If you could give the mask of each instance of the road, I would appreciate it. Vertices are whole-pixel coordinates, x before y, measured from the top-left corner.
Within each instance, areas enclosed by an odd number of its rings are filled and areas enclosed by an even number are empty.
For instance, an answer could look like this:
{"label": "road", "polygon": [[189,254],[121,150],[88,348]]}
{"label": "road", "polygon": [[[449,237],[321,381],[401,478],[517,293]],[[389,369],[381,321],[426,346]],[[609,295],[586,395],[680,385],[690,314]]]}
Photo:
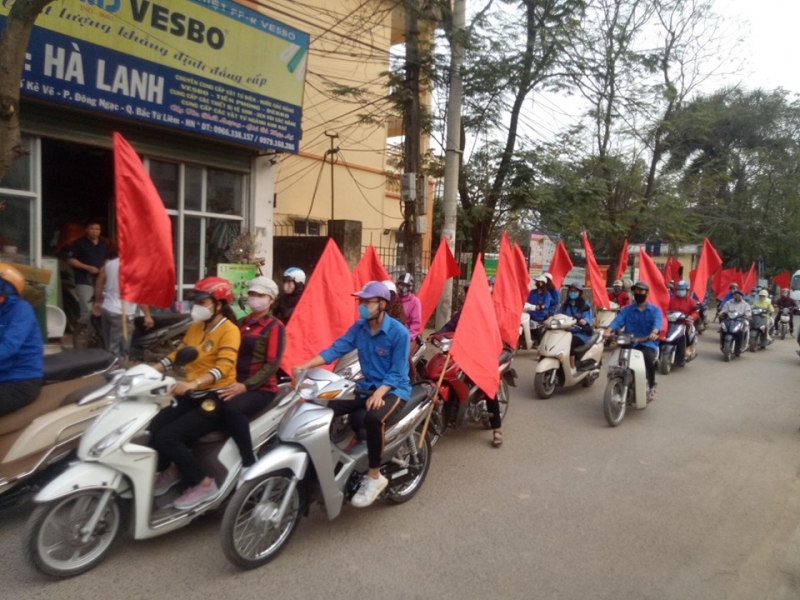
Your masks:
{"label": "road", "polygon": [[683,369],[659,378],[659,399],[643,411],[629,413],[620,428],[608,428],[602,413],[603,376],[593,387],[560,391],[547,402],[533,399],[533,355],[520,354],[514,363],[521,377],[511,399],[502,449],[491,449],[489,432],[471,428],[449,432],[435,449],[430,476],[414,500],[402,506],[379,505],[361,511],[347,506],[339,520],[327,523],[318,507],[304,520],[287,548],[271,565],[244,573],[227,564],[218,543],[219,516],[205,517],[183,530],[146,542],[122,538],[108,559],[91,572],[71,580],[50,582],[29,567],[21,550],[27,506],[0,515],[0,550],[4,598],[135,599],[139,598],[336,599],[606,599],[759,599],[782,600],[800,597],[800,409],[796,395],[800,363],[793,340],[777,341],[766,350],[724,364],[711,330],[700,341],[700,357]]}

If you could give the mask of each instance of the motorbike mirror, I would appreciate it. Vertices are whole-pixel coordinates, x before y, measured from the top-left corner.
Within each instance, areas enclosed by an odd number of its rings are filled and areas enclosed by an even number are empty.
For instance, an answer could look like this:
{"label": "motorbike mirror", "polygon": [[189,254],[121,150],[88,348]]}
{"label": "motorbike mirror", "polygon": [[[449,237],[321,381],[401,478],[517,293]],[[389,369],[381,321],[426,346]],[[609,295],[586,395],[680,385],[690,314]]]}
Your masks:
{"label": "motorbike mirror", "polygon": [[196,360],[199,355],[197,348],[189,346],[181,349],[177,352],[176,357],[174,364],[177,366],[184,366]]}

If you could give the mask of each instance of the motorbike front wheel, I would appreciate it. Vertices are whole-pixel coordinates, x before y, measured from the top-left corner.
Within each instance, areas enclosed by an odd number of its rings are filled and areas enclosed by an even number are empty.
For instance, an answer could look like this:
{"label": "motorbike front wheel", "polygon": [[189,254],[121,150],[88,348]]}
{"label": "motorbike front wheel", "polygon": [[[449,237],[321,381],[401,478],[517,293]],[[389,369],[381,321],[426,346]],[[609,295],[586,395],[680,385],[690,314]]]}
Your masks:
{"label": "motorbike front wheel", "polygon": [[761,332],[756,332],[751,334],[749,348],[750,352],[755,352],[758,348],[760,340]]}
{"label": "motorbike front wheel", "polygon": [[621,377],[615,377],[608,380],[605,392],[603,405],[605,418],[609,425],[613,427],[619,426],[622,422],[625,415],[627,404],[627,394]]}
{"label": "motorbike front wheel", "polygon": [[101,490],[87,490],[35,507],[26,527],[25,542],[28,558],[37,569],[51,577],[62,578],[76,576],[93,568],[106,557],[121,529],[121,511],[115,497],[111,497],[87,541],[83,530],[94,514],[105,491]]}
{"label": "motorbike front wheel", "polygon": [[724,343],[723,350],[723,360],[728,363],[731,359],[732,353],[732,349],[733,341],[730,339],[726,339]]}
{"label": "motorbike front wheel", "polygon": [[415,495],[424,482],[430,467],[431,445],[427,436],[420,449],[420,431],[416,431],[406,439],[395,455],[395,460],[408,461],[408,468],[416,469],[416,475],[410,480],[387,489],[386,498],[394,504],[400,504],[408,501]]}
{"label": "motorbike front wheel", "polygon": [[666,348],[661,352],[659,360],[659,372],[663,375],[667,375],[670,373],[672,365],[672,352],[667,348]]}
{"label": "motorbike front wheel", "polygon": [[534,379],[534,391],[539,399],[549,399],[555,392],[557,385],[557,369],[551,369],[545,372],[536,373]]}
{"label": "motorbike front wheel", "polygon": [[221,530],[221,539],[223,552],[228,560],[243,569],[251,569],[264,565],[276,557],[290,539],[300,519],[300,496],[297,485],[293,490],[285,513],[280,523],[272,521],[277,515],[289,492],[291,480],[291,473],[284,470],[269,473],[261,478],[249,481],[242,485],[230,501],[223,518]]}
{"label": "motorbike front wheel", "polygon": [[780,338],[781,340],[785,340],[786,335],[788,327],[784,324],[781,325]]}

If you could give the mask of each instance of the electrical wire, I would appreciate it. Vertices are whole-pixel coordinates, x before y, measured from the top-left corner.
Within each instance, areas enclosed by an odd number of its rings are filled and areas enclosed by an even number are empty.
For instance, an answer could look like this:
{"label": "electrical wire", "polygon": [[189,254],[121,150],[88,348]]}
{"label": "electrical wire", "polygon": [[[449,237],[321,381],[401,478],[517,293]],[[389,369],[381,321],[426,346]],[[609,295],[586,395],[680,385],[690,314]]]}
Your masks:
{"label": "electrical wire", "polygon": [[385,217],[392,219],[402,218],[402,212],[400,217],[388,215],[381,210],[375,207],[370,201],[364,193],[362,189],[361,185],[356,179],[350,168],[348,163],[340,149],[339,153],[338,153],[344,166],[356,185],[356,186],[365,202],[375,211]]}

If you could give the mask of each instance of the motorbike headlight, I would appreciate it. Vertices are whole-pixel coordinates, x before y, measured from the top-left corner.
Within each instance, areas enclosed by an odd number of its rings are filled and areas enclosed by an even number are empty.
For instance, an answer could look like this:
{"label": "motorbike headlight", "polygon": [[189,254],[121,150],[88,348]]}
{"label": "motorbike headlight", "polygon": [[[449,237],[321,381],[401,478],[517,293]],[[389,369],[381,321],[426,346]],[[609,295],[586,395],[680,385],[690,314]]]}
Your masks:
{"label": "motorbike headlight", "polygon": [[550,329],[560,329],[562,326],[562,320],[551,319],[550,324]]}
{"label": "motorbike headlight", "polygon": [[145,374],[137,374],[135,375],[122,377],[117,385],[117,391],[120,397],[123,397],[127,396],[131,389],[145,379]]}
{"label": "motorbike headlight", "polygon": [[94,458],[98,458],[110,447],[120,440],[136,422],[136,418],[124,424],[105,436],[99,441],[92,446],[88,452],[89,457]]}

